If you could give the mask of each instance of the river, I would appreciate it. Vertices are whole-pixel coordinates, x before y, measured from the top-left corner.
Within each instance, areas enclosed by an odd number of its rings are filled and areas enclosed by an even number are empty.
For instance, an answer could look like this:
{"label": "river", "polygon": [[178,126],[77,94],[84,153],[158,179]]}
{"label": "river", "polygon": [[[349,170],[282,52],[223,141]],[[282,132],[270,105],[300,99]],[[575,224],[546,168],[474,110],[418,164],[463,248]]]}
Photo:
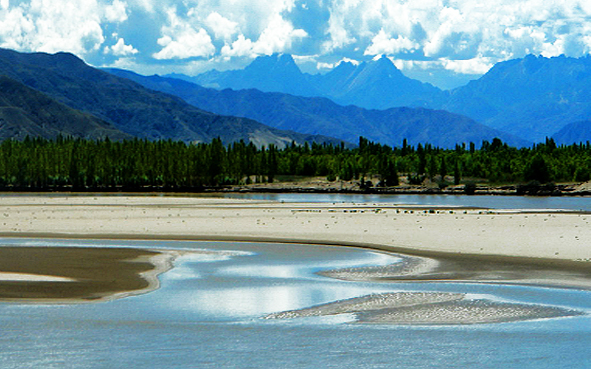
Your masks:
{"label": "river", "polygon": [[[105,302],[84,304],[38,304],[0,303],[0,363],[2,368],[376,368],[584,368],[591,362],[591,292],[587,290],[533,286],[448,282],[399,283],[371,281],[348,281],[322,276],[318,272],[345,268],[390,265],[402,259],[395,255],[352,248],[277,244],[217,242],[105,241],[3,239],[2,246],[44,246],[121,247],[207,251],[183,256],[175,261],[175,267],[161,276],[161,287],[152,293]],[[294,315],[291,319],[264,319],[271,314],[302,309],[370,295],[413,294],[460,294],[470,301],[486,301],[494,308],[509,304],[574,313],[550,318],[531,317],[502,323],[464,324],[459,320],[453,324],[363,324],[351,313],[323,316]]]}

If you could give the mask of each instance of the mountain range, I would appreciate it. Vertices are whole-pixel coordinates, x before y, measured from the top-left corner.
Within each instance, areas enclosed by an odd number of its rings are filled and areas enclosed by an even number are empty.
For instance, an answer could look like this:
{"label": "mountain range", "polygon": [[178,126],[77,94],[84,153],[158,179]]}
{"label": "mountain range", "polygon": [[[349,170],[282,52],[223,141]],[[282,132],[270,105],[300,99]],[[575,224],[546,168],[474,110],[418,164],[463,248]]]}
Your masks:
{"label": "mountain range", "polygon": [[512,145],[522,146],[530,143],[478,123],[467,117],[439,110],[420,108],[393,108],[385,110],[373,110],[360,108],[356,106],[341,106],[326,98],[304,97],[281,93],[263,92],[255,89],[243,90],[219,90],[203,87],[184,80],[157,76],[143,76],[129,71],[114,69],[106,69],[111,73],[137,82],[148,88],[178,96],[194,106],[220,114],[237,116],[250,118],[279,129],[293,130],[309,134],[328,135],[350,142],[357,142],[360,136],[382,143],[394,146],[401,145],[405,138],[409,144],[428,143],[441,147],[452,148],[457,144],[473,142],[479,144],[484,140],[492,140],[495,136]]}
{"label": "mountain range", "polygon": [[[0,48],[0,75],[7,77],[2,80],[29,103],[18,102],[5,96],[3,103],[5,107],[0,128],[0,136],[21,137],[25,132],[50,138],[54,135],[51,131],[60,130],[59,124],[68,121],[69,129],[63,129],[62,134],[71,134],[77,137],[101,137],[111,132],[116,138],[135,137],[151,139],[170,139],[188,142],[208,142],[217,137],[226,143],[242,140],[260,145],[276,144],[279,148],[292,143],[317,142],[341,143],[340,140],[285,131],[272,128],[250,119],[223,116],[198,109],[178,97],[151,90],[125,78],[121,78],[89,66],[72,54],[66,53],[49,54],[41,53],[26,54]],[[37,105],[39,101],[45,101],[50,105],[40,110]],[[103,131],[90,134],[100,126]],[[40,126],[45,127],[45,131],[34,128]],[[68,118],[74,116],[80,118],[76,120]],[[40,119],[39,115],[44,115],[44,119]]]}
{"label": "mountain range", "polygon": [[[104,71],[89,66],[72,54],[21,53],[0,48],[0,136],[21,138],[27,134],[51,138],[59,134],[90,138],[110,137],[116,139],[132,137],[181,140],[187,142],[208,142],[218,136],[226,143],[242,140],[260,145],[274,144],[280,147],[296,142],[357,142],[359,136],[390,145],[399,145],[404,138],[410,143],[429,142],[440,147],[449,147],[462,142],[479,142],[497,137],[512,145],[521,146],[552,136],[560,143],[584,142],[591,139],[588,123],[591,113],[591,57],[575,58],[560,57],[548,58],[531,56],[499,63],[482,77],[454,90],[444,91],[404,76],[387,57],[360,64],[344,62],[325,75],[302,74],[290,55],[261,56],[245,69],[225,72],[212,71],[196,77],[177,75],[173,78],[155,76],[147,77],[119,70]],[[187,80],[218,88],[204,88]]]}
{"label": "mountain range", "polygon": [[[387,109],[395,107],[422,107],[444,110],[469,117],[492,128],[506,132],[531,142],[541,142],[555,134],[568,124],[589,119],[591,115],[591,57],[573,58],[563,56],[548,58],[530,55],[526,57],[498,63],[479,79],[470,82],[466,85],[449,91],[443,91],[433,86],[408,78],[387,58],[383,57],[376,60],[355,65],[344,61],[331,71],[322,75],[310,75],[301,72],[290,56],[286,55],[261,56],[245,69],[223,72],[213,71],[193,77],[173,75],[207,87],[241,89],[258,89],[265,92],[279,92],[308,97],[325,97],[342,105],[353,105],[369,109]],[[579,141],[590,140],[590,136],[572,136]]]}
{"label": "mountain range", "polygon": [[446,93],[433,86],[407,77],[386,57],[356,65],[350,62],[343,62],[328,73],[313,75],[302,73],[290,54],[274,54],[269,56],[260,56],[244,69],[221,72],[214,70],[192,77],[179,74],[165,75],[168,77],[186,80],[208,88],[237,90],[248,89],[257,89],[264,92],[277,92],[306,97],[326,97],[341,105],[354,105],[369,109],[385,109],[393,107],[423,107],[441,105],[445,101]]}
{"label": "mountain range", "polygon": [[[541,143],[547,137],[551,137],[568,124],[591,118],[591,57],[573,58],[563,56],[550,58],[530,55],[524,58],[498,63],[485,75],[467,85],[451,91],[449,100],[438,107],[461,114],[465,114],[486,125]],[[591,139],[591,136],[582,136],[572,138],[582,142]]]}

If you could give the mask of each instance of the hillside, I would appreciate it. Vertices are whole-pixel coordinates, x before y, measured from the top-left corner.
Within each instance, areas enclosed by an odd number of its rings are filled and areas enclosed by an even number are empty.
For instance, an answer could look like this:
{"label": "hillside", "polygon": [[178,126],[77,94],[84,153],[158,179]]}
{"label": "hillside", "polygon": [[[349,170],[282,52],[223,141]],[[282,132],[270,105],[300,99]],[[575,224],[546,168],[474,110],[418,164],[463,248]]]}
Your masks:
{"label": "hillside", "polygon": [[572,123],[565,126],[559,131],[555,134],[552,137],[557,144],[562,144],[569,145],[575,143],[582,143],[591,142],[591,120],[581,121]]}
{"label": "hillside", "polygon": [[384,110],[369,110],[353,106],[341,106],[325,98],[308,98],[279,93],[267,93],[256,90],[244,90],[236,91],[228,89],[223,90],[207,89],[183,80],[156,76],[146,77],[127,71],[110,69],[109,71],[119,76],[131,79],[149,88],[176,95],[195,106],[221,114],[226,114],[251,118],[277,128],[322,135],[330,135],[349,142],[357,142],[360,135],[373,141],[394,146],[401,145],[404,138],[412,145],[428,142],[439,147],[454,147],[456,143],[473,142],[478,145],[484,140],[490,140],[497,137],[510,144],[518,146],[528,145],[528,142],[489,128],[463,116],[446,112],[420,108],[395,108]]}
{"label": "hillside", "polygon": [[32,137],[55,138],[59,135],[90,139],[96,139],[108,137],[115,140],[130,138],[133,136],[124,133],[107,123],[91,115],[72,109],[25,85],[5,76],[0,76],[0,139],[10,138],[23,139],[28,135]]}
{"label": "hillside", "polygon": [[550,58],[538,57],[530,55],[522,59],[516,59],[496,64],[489,72],[479,79],[452,91],[449,101],[439,107],[459,114],[463,114],[491,127],[505,131],[530,140],[540,142],[556,133],[569,123],[590,119],[591,115],[591,57],[576,58],[560,57]]}
{"label": "hillside", "polygon": [[116,128],[132,136],[153,140],[160,139],[170,139],[188,142],[209,142],[214,138],[219,137],[226,143],[242,140],[260,145],[276,144],[281,147],[294,141],[299,143],[316,141],[320,142],[337,140],[321,137],[315,137],[273,129],[253,120],[219,115],[207,112],[190,105],[178,97],[147,89],[136,83],[88,66],[83,61],[71,54],[66,53],[50,54],[39,53],[27,54],[0,49],[0,73],[24,84],[70,107],[93,115],[111,124]]}

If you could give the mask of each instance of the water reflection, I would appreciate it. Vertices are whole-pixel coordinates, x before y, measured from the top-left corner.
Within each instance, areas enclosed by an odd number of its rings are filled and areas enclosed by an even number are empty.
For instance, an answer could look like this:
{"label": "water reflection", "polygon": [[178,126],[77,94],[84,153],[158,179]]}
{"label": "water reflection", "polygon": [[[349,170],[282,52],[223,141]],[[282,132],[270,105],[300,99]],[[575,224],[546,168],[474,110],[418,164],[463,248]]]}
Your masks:
{"label": "water reflection", "polygon": [[[327,250],[323,247],[294,246],[301,252],[290,254],[289,260],[277,260],[277,250],[268,244],[266,250],[259,250],[245,258],[238,257],[198,263],[194,257],[182,258],[178,261],[177,270],[162,276],[163,284],[171,287],[159,292],[166,295],[160,299],[167,302],[168,308],[175,310],[189,311],[202,319],[223,320],[247,318],[257,318],[270,313],[286,310],[303,308],[311,305],[360,296],[369,292],[379,293],[389,288],[378,284],[350,283],[320,276],[317,272],[323,270],[369,265],[387,265],[398,262],[400,258],[390,255],[374,252],[334,248],[328,248],[336,260],[327,260],[323,256]],[[276,245],[280,248],[287,247],[293,252],[294,245]]]}
{"label": "water reflection", "polygon": [[[36,305],[0,304],[0,322],[3,328],[0,337],[0,360],[3,368],[92,368],[119,367],[133,368],[160,367],[190,368],[251,367],[292,367],[307,368],[330,367],[373,368],[411,367],[422,368],[458,367],[501,368],[505,367],[536,368],[585,368],[591,360],[591,300],[589,291],[531,286],[487,285],[475,283],[400,283],[337,280],[315,274],[316,270],[345,267],[355,267],[395,261],[393,256],[356,249],[290,245],[222,243],[101,241],[74,241],[84,246],[109,247],[171,248],[179,250],[207,249],[213,253],[207,257],[187,257],[178,259],[174,269],[161,277],[161,288],[151,293],[104,303],[77,305]],[[588,314],[578,317],[470,326],[357,326],[349,324],[355,317],[350,314],[281,321],[260,319],[266,314],[298,309],[371,294],[398,291],[420,291],[464,293],[468,299],[474,298],[577,309]],[[223,253],[229,250],[243,252],[232,256]],[[68,246],[68,241],[58,241],[59,246]],[[11,244],[27,241],[15,240]]]}
{"label": "water reflection", "polygon": [[387,203],[415,205],[460,206],[477,207],[497,209],[561,209],[591,211],[591,197],[536,197],[480,195],[475,196],[459,195],[386,195],[366,194],[308,194],[288,193],[284,194],[276,193],[231,193],[220,195],[227,198],[231,198],[293,202],[346,203]]}

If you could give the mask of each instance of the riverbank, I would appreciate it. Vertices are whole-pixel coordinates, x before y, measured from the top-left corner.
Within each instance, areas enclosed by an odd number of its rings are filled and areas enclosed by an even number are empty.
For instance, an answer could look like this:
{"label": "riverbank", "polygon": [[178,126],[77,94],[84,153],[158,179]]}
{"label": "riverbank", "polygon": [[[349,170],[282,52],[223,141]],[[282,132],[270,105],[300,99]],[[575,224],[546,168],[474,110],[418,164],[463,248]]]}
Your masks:
{"label": "riverbank", "polygon": [[348,194],[431,195],[485,195],[508,196],[521,196],[525,195],[536,196],[551,196],[555,197],[566,196],[591,196],[591,182],[577,183],[545,184],[534,182],[522,184],[491,185],[486,183],[470,182],[465,184],[453,185],[446,181],[444,185],[427,179],[421,184],[409,184],[407,179],[402,177],[400,185],[392,187],[385,187],[379,186],[379,178],[372,178],[367,182],[353,181],[328,181],[320,176],[313,178],[304,178],[288,182],[264,183],[230,186],[216,189],[215,191],[247,193],[327,193]]}
{"label": "riverbank", "polygon": [[0,237],[11,237],[140,239],[268,241],[360,246],[424,256],[453,256],[489,258],[509,258],[515,261],[534,262],[587,268],[591,259],[591,250],[585,241],[591,239],[591,214],[582,212],[509,210],[491,210],[468,208],[423,207],[391,204],[307,203],[285,203],[217,198],[96,196],[23,196],[0,197]]}

